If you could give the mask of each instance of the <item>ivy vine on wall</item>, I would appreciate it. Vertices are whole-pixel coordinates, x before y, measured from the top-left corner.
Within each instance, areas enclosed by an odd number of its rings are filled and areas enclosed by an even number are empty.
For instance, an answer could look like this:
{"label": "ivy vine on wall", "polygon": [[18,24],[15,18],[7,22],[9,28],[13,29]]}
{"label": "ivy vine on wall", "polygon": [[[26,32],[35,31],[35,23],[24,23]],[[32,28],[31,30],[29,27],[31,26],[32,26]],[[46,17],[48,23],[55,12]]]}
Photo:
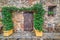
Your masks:
{"label": "ivy vine on wall", "polygon": [[35,11],[34,18],[34,27],[36,30],[43,31],[44,19],[45,10],[43,8],[41,4],[35,4],[37,5],[33,5],[35,6],[33,7],[36,12]]}
{"label": "ivy vine on wall", "polygon": [[22,7],[23,8],[11,7],[3,7],[2,10],[2,15],[3,17],[2,18],[4,27],[2,28],[5,30],[9,30],[13,29],[13,25],[12,16],[12,12],[15,11],[19,11],[17,10],[22,11],[33,11],[34,12],[33,17],[34,15],[34,22],[33,20],[34,26],[34,28],[37,30],[42,31],[44,29],[42,28],[44,23],[44,17],[43,19],[45,12],[45,11],[42,6],[42,4],[38,3],[34,5],[33,6],[28,8]]}

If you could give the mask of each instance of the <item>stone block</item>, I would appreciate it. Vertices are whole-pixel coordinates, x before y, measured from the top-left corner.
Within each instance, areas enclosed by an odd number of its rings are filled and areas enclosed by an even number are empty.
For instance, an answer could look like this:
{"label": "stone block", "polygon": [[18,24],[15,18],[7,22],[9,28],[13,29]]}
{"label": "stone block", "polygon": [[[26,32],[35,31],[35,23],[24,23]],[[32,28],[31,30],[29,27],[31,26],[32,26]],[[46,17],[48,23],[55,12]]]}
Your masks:
{"label": "stone block", "polygon": [[55,32],[56,32],[60,33],[60,28],[58,27],[59,28],[55,28]]}

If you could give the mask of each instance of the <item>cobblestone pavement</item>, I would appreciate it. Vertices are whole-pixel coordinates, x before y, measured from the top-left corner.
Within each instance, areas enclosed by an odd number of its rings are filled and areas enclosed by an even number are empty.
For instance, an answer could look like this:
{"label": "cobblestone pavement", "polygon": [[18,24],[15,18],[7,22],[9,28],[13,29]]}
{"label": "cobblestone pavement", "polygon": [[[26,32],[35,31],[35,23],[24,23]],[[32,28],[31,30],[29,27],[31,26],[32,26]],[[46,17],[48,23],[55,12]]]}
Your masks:
{"label": "cobblestone pavement", "polygon": [[3,37],[1,33],[0,38],[0,40],[6,40],[4,39],[9,40],[60,40],[60,33],[43,33],[45,34],[41,37],[36,37],[34,33],[32,32],[19,32],[17,33],[13,33],[11,36],[7,37]]}

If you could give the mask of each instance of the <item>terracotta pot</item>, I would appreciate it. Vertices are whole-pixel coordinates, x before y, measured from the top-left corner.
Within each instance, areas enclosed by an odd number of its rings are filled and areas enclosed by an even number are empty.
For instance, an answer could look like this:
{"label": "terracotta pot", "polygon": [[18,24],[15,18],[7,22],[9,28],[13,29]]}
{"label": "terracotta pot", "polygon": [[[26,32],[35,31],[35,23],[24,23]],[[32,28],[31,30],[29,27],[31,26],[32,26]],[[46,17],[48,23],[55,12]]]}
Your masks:
{"label": "terracotta pot", "polygon": [[9,35],[13,34],[13,29],[12,29],[8,31],[3,31],[3,36],[11,36]]}
{"label": "terracotta pot", "polygon": [[37,36],[41,36],[39,37],[43,36],[43,32],[41,31],[35,30],[36,37]]}

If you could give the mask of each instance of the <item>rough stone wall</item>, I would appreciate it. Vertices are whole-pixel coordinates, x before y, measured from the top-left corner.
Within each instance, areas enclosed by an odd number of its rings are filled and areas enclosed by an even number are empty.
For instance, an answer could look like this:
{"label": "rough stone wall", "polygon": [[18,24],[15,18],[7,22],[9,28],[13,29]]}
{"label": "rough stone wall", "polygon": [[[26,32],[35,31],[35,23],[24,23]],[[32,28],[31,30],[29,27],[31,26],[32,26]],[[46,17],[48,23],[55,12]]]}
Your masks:
{"label": "rough stone wall", "polygon": [[11,6],[22,7],[27,7],[31,6],[31,5],[36,3],[37,2],[41,2],[38,0],[0,0],[0,7],[5,6]]}
{"label": "rough stone wall", "polygon": [[[45,32],[60,32],[60,3],[59,5],[60,1],[60,0],[56,0],[52,1],[53,0],[49,1],[46,1],[42,2],[46,4],[43,4],[43,6],[46,11],[45,18],[44,16],[45,22],[44,28]],[[51,2],[51,3],[56,5],[56,7],[54,13],[57,13],[53,16],[50,16],[49,18],[48,13],[48,5],[47,7],[46,3],[49,5],[47,2]],[[50,28],[48,27],[51,26]],[[50,24],[52,25],[49,25]]]}

